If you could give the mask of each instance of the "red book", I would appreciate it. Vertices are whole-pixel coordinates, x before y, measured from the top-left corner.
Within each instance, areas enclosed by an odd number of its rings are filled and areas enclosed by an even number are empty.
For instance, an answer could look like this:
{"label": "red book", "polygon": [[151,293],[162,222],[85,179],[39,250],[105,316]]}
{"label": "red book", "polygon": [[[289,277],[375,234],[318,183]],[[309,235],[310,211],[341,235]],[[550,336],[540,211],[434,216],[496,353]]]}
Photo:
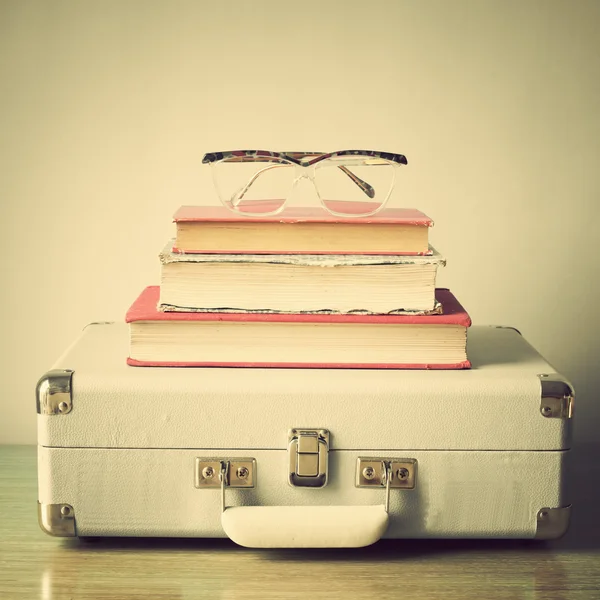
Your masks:
{"label": "red book", "polygon": [[448,289],[436,289],[436,298],[443,306],[443,315],[280,314],[236,313],[162,312],[156,309],[159,301],[159,286],[152,286],[145,289],[127,312],[126,320],[130,325],[131,344],[128,364],[134,366],[190,366],[344,368],[449,369],[470,368],[466,353],[466,332],[471,323],[470,317]]}
{"label": "red book", "polygon": [[374,215],[365,217],[339,217],[331,214],[321,207],[285,209],[280,215],[269,216],[259,215],[250,217],[237,214],[223,206],[182,206],[173,217],[176,227],[176,238],[173,251],[184,253],[323,254],[392,254],[425,255],[431,254],[429,243],[429,229],[434,222],[419,210],[408,208],[387,208]]}

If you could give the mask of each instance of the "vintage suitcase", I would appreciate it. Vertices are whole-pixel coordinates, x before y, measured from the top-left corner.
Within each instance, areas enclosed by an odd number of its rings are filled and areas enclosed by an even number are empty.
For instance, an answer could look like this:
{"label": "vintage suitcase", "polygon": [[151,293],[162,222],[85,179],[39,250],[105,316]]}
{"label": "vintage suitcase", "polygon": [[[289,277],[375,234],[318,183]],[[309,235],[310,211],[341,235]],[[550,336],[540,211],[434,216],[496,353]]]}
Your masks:
{"label": "vintage suitcase", "polygon": [[512,328],[474,326],[469,331],[468,350],[473,370],[443,371],[210,368],[139,368],[127,366],[128,332],[125,323],[88,325],[79,339],[40,381],[37,388],[39,456],[39,520],[46,533],[61,536],[128,536],[229,537],[241,545],[256,547],[352,547],[368,545],[382,538],[555,538],[565,533],[571,508],[564,483],[570,444],[573,401],[573,388]]}

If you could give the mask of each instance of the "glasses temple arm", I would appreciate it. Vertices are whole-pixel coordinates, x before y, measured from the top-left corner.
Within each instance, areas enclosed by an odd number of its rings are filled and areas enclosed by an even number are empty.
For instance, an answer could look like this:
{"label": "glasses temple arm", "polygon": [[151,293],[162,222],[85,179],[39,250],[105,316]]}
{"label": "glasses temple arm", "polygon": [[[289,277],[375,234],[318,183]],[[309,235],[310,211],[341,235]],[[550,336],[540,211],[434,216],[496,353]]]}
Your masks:
{"label": "glasses temple arm", "polygon": [[374,188],[369,184],[363,180],[358,177],[353,173],[346,167],[342,165],[337,167],[344,172],[369,198],[374,198],[375,194]]}
{"label": "glasses temple arm", "polygon": [[259,176],[259,175],[268,170],[275,168],[284,167],[288,167],[288,164],[274,164],[266,167],[257,171],[243,187],[237,192],[232,195],[231,201],[233,206],[237,206],[243,197],[254,182]]}

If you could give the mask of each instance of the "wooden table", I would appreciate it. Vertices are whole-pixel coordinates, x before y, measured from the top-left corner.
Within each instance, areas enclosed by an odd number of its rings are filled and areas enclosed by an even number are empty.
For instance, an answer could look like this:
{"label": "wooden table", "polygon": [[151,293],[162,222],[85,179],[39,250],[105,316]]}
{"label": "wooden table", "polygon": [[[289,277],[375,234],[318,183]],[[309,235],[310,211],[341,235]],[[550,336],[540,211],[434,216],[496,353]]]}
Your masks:
{"label": "wooden table", "polygon": [[168,540],[115,538],[93,542],[52,538],[42,533],[37,524],[36,448],[28,446],[7,446],[0,448],[0,594],[1,600],[24,599],[173,599],[196,598],[227,599],[335,599],[339,598],[458,599],[600,599],[600,506],[597,489],[600,485],[598,458],[592,448],[582,449],[574,477],[574,508],[570,532],[561,540],[550,543],[519,541],[383,541],[371,547],[357,550],[261,551],[244,549],[227,540]]}

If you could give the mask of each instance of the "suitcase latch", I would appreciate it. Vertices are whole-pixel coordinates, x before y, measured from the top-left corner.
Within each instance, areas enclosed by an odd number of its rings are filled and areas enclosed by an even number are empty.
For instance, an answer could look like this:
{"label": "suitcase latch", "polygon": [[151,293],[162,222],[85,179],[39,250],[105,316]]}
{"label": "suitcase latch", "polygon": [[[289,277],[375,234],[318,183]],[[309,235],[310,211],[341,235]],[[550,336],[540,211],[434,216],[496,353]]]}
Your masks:
{"label": "suitcase latch", "polygon": [[291,486],[319,488],[327,485],[328,474],[329,431],[324,429],[293,429],[289,431],[288,440],[289,466],[289,482]]}

